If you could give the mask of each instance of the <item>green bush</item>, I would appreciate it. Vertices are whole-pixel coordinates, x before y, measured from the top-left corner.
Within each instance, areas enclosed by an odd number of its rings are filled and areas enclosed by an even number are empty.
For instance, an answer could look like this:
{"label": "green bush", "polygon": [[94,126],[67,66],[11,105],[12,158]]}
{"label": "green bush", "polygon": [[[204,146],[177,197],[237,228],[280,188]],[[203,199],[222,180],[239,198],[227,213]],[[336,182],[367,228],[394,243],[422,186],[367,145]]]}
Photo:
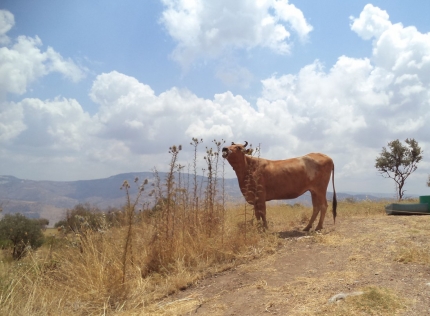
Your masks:
{"label": "green bush", "polygon": [[39,223],[31,219],[25,217],[24,215],[19,213],[12,215],[7,213],[0,222],[0,239],[3,247],[12,249],[12,255],[15,260],[20,259],[24,254],[27,246],[35,249],[41,246],[43,242],[43,234]]}
{"label": "green bush", "polygon": [[5,249],[9,247],[10,247],[11,243],[12,244],[10,240],[0,239],[0,249]]}

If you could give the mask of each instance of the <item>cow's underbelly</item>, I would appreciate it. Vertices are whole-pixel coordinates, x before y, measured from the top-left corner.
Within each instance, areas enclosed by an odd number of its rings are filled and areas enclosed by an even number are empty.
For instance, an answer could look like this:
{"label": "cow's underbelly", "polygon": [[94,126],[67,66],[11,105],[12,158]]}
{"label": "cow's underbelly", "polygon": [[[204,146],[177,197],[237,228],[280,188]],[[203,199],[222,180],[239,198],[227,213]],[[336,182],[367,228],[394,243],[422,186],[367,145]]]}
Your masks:
{"label": "cow's underbelly", "polygon": [[292,199],[296,198],[302,195],[306,192],[310,190],[311,183],[307,182],[300,185],[296,183],[292,183],[275,185],[266,185],[265,190],[266,192],[265,197],[267,201],[273,200]]}
{"label": "cow's underbelly", "polygon": [[285,193],[285,192],[277,194],[266,194],[266,201],[277,200],[289,199],[293,199],[298,197],[304,194],[306,191],[302,192],[293,192]]}

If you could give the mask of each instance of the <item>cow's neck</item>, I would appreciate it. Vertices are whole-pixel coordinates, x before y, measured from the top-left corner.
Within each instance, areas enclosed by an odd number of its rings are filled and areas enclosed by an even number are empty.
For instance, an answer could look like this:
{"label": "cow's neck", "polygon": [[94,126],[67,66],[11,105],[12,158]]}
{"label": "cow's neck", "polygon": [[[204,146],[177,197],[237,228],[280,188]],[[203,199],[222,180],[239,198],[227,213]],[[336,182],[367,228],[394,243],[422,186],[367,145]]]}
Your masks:
{"label": "cow's neck", "polygon": [[245,155],[243,163],[232,164],[232,166],[237,176],[240,188],[245,188],[247,184],[247,182],[249,178],[252,174],[256,163],[254,158]]}

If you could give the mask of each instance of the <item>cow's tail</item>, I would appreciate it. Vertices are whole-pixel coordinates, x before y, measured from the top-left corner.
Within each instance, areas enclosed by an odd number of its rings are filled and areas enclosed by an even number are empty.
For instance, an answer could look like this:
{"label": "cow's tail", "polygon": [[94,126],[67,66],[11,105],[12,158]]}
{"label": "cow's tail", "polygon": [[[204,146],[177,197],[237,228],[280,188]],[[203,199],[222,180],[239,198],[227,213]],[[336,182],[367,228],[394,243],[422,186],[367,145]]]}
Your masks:
{"label": "cow's tail", "polygon": [[337,205],[337,201],[335,188],[334,177],[334,165],[333,163],[332,176],[333,194],[332,208],[334,223],[335,223],[337,212],[336,213]]}

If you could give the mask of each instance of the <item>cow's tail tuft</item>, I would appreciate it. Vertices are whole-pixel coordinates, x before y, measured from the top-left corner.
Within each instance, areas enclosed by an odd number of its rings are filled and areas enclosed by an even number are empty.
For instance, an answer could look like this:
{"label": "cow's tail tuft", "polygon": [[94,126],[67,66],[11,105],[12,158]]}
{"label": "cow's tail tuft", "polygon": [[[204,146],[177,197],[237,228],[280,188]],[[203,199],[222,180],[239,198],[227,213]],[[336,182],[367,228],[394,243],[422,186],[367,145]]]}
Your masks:
{"label": "cow's tail tuft", "polygon": [[333,216],[334,223],[335,223],[337,212],[336,213],[337,205],[337,201],[335,188],[334,177],[334,165],[333,163],[332,176],[333,194],[332,208]]}

